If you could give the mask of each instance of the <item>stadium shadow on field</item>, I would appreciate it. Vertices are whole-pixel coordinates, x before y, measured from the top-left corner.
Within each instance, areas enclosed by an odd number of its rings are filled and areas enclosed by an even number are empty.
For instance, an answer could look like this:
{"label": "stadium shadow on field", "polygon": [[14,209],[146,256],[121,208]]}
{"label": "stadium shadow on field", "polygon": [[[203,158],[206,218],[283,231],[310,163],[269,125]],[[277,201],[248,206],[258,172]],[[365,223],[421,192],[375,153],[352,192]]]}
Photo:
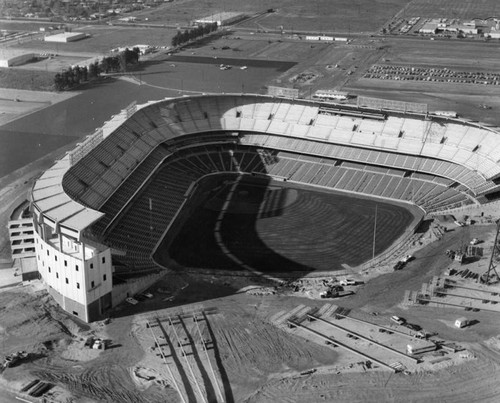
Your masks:
{"label": "stadium shadow on field", "polygon": [[288,210],[287,218],[283,219],[283,213],[295,203],[297,198],[297,191],[283,182],[275,182],[265,175],[265,169],[277,156],[271,151],[261,155],[253,150],[256,159],[266,159],[255,166],[253,174],[224,174],[209,176],[200,182],[160,245],[154,258],[161,265],[191,272],[198,270],[207,271],[220,271],[275,275],[282,273],[296,272],[303,274],[315,269],[292,257],[305,254],[297,243],[298,238],[287,232],[287,228],[301,231],[293,220],[302,218],[293,216],[293,210]]}

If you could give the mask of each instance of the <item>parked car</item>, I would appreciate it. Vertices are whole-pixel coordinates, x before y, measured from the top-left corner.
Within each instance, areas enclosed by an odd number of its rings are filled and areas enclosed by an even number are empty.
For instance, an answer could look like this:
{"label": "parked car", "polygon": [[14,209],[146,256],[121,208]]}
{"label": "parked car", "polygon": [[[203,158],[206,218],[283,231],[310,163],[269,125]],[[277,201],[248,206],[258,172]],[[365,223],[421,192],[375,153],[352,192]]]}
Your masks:
{"label": "parked car", "polygon": [[137,302],[140,302],[135,299],[131,297],[127,297],[129,298],[126,298],[126,302],[130,303],[128,304],[135,305],[139,303]]}

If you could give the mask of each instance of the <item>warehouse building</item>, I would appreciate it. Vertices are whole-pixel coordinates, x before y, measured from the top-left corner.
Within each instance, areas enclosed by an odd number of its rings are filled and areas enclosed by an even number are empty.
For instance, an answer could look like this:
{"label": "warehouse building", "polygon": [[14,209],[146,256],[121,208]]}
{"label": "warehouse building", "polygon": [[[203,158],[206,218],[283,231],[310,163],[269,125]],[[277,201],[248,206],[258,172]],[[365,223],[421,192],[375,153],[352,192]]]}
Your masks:
{"label": "warehouse building", "polygon": [[212,14],[212,15],[198,19],[194,20],[192,25],[199,25],[215,23],[219,26],[225,26],[233,24],[240,21],[248,17],[244,14],[235,12],[222,12],[220,13]]}
{"label": "warehouse building", "polygon": [[85,38],[88,36],[84,33],[76,32],[62,32],[64,33],[60,33],[53,35],[45,36],[43,41],[48,42],[65,43],[77,41]]}
{"label": "warehouse building", "polygon": [[6,54],[2,51],[0,58],[0,66],[5,68],[22,65],[31,61],[36,57],[34,53],[14,54],[9,54],[11,53]]}

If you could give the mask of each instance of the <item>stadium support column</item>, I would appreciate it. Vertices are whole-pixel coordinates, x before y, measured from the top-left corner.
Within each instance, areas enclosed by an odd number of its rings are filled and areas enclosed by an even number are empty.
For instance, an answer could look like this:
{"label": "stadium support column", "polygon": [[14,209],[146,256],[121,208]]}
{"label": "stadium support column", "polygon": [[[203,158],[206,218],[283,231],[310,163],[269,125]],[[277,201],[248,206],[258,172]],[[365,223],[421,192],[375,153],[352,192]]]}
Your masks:
{"label": "stadium support column", "polygon": [[84,265],[85,259],[85,250],[86,246],[84,241],[82,240],[80,241],[81,249],[81,260]]}
{"label": "stadium support column", "polygon": [[59,251],[62,253],[64,253],[63,246],[63,242],[62,235],[59,229],[58,231],[58,235]]}

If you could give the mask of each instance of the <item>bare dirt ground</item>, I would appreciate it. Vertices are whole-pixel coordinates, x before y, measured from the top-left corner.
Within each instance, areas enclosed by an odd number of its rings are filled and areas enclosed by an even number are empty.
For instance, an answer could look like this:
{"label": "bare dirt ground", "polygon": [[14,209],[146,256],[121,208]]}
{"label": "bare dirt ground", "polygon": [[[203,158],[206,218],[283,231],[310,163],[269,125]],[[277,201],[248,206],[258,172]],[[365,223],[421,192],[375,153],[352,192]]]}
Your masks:
{"label": "bare dirt ground", "polygon": [[[275,288],[270,284],[244,279],[217,278],[212,276],[168,276],[152,288],[155,298],[140,302],[137,306],[121,305],[111,315],[111,322],[105,326],[101,321],[88,326],[75,322],[61,311],[36,282],[21,288],[7,289],[0,293],[3,354],[23,349],[33,353],[33,358],[13,368],[6,369],[1,376],[3,388],[14,393],[34,378],[52,382],[61,401],[75,401],[174,402],[179,400],[166,367],[151,348],[154,343],[144,323],[144,315],[161,317],[203,308],[217,311],[208,317],[217,349],[209,350],[220,381],[226,401],[245,402],[285,401],[296,402],[341,401],[429,401],[437,398],[441,401],[493,401],[500,391],[496,379],[500,351],[500,326],[493,315],[478,312],[479,323],[464,331],[453,328],[452,321],[462,313],[455,309],[423,307],[401,309],[400,303],[404,289],[445,268],[434,255],[443,255],[442,250],[459,241],[463,236],[460,232],[452,231],[441,240],[430,244],[416,254],[417,259],[401,273],[389,273],[357,288],[356,296],[330,302],[353,308],[350,316],[395,328],[388,319],[391,314],[398,314],[430,330],[437,331],[441,339],[457,341],[467,349],[468,355],[462,359],[458,354],[442,362],[430,363],[437,358],[431,356],[416,366],[406,365],[411,375],[395,374],[381,368],[368,369],[359,363],[361,358],[323,344],[300,331],[277,328],[271,318],[281,311],[290,311],[300,304],[321,307],[326,301],[303,297],[311,294],[303,291],[295,292],[290,288]],[[83,346],[85,338],[91,335],[108,340],[109,349],[105,351],[88,349]],[[493,235],[486,227],[471,227],[466,236],[482,233]],[[363,332],[361,327],[339,320],[353,331]]]}

